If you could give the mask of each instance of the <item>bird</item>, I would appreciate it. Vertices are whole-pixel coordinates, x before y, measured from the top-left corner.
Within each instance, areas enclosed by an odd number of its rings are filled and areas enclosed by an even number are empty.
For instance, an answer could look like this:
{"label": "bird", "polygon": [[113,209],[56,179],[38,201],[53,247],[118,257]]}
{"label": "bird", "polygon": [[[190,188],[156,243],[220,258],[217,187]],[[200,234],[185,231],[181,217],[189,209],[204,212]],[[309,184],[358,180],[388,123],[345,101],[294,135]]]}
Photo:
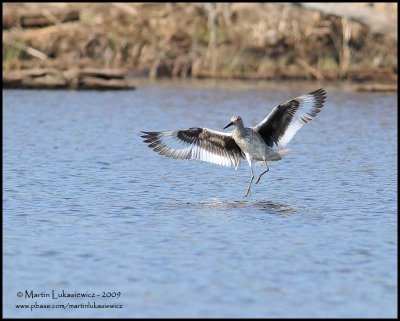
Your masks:
{"label": "bird", "polygon": [[230,121],[223,129],[234,126],[233,132],[221,132],[206,128],[194,127],[188,129],[156,132],[141,131],[144,142],[158,154],[175,159],[194,159],[224,166],[238,168],[242,159],[246,159],[250,168],[251,176],[246,192],[243,197],[251,196],[251,186],[254,179],[253,161],[265,165],[265,171],[259,176],[255,184],[258,184],[262,176],[269,171],[268,161],[278,161],[288,154],[289,149],[285,149],[286,146],[302,126],[314,119],[321,110],[327,97],[325,89],[321,88],[284,102],[273,108],[271,112],[257,125],[253,127],[245,127],[242,117],[235,115],[231,117]]}

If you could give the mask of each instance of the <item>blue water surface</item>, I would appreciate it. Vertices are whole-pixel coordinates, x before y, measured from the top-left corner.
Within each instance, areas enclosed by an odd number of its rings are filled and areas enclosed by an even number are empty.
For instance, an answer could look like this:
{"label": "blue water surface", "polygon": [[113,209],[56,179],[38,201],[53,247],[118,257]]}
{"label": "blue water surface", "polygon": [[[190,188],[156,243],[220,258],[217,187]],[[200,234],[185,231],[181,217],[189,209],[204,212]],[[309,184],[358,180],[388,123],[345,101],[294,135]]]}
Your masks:
{"label": "blue water surface", "polygon": [[[327,86],[328,97],[325,107],[314,121],[304,126],[289,144],[291,151],[283,161],[270,163],[270,170],[252,190],[251,198],[242,198],[251,175],[246,161],[236,170],[202,162],[167,159],[155,153],[142,142],[139,131],[171,130],[200,126],[222,131],[233,113],[241,115],[248,126],[256,125],[279,103],[318,88],[313,84],[298,85],[227,82],[158,82],[141,84],[136,91],[57,91],[3,90],[3,308],[5,317],[355,317],[397,317],[397,98],[395,94],[357,93],[343,87]],[[59,298],[45,297],[53,291],[96,293],[96,298]],[[106,308],[70,307],[94,302],[98,304],[119,305]],[[118,297],[102,298],[102,292],[121,292]],[[44,294],[34,298],[25,296],[31,291]],[[40,308],[36,305],[53,305],[49,308]]]}

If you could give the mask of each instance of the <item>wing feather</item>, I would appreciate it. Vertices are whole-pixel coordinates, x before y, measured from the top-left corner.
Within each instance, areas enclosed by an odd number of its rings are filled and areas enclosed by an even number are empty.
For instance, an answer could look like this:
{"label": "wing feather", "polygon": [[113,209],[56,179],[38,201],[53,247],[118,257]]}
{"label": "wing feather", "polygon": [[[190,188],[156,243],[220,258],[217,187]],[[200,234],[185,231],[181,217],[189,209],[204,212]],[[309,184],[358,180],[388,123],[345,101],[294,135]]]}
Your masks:
{"label": "wing feather", "polygon": [[271,112],[263,121],[253,128],[256,132],[257,131],[262,137],[268,146],[273,147],[274,144],[280,148],[285,147],[303,125],[313,119],[320,111],[326,99],[326,91],[322,88],[293,99],[281,104],[273,109]]}
{"label": "wing feather", "polygon": [[162,155],[176,159],[195,159],[219,165],[237,168],[240,164],[240,160],[243,156],[241,150],[232,137],[233,134],[214,131],[206,128],[192,128],[184,130],[156,132],[142,132],[145,143],[156,152]]}

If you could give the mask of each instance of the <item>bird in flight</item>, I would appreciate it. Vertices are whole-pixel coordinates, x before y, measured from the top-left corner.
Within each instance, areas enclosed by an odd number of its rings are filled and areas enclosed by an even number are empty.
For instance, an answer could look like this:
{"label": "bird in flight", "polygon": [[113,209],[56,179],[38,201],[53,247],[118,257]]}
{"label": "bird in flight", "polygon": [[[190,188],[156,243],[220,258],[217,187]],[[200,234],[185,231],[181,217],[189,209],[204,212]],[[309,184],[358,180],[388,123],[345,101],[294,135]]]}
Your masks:
{"label": "bird in flight", "polygon": [[234,125],[232,133],[221,132],[205,128],[193,128],[172,131],[150,132],[142,131],[145,143],[156,152],[167,157],[178,159],[195,159],[219,165],[237,168],[240,164],[241,158],[246,159],[250,167],[251,178],[244,197],[249,195],[254,176],[252,165],[254,161],[262,162],[266,169],[257,179],[256,184],[269,169],[267,162],[281,160],[287,153],[289,149],[284,149],[289,142],[303,125],[313,119],[320,111],[326,99],[326,91],[322,88],[283,103],[274,108],[269,115],[256,126],[252,127],[245,127],[242,118],[236,115],[232,116],[228,125],[224,129]]}

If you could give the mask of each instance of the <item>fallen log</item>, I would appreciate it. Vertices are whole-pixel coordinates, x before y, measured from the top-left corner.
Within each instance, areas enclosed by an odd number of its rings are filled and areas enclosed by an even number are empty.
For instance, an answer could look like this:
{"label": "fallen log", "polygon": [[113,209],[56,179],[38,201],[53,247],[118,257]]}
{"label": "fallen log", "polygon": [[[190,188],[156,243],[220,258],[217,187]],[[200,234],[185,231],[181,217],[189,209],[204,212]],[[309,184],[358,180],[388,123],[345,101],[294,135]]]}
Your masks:
{"label": "fallen log", "polygon": [[107,79],[121,79],[125,78],[125,72],[121,70],[117,69],[102,69],[88,68],[84,68],[86,69],[81,69],[79,72],[79,77],[85,77],[89,76],[98,78]]}
{"label": "fallen log", "polygon": [[67,88],[68,83],[65,79],[58,75],[45,75],[47,76],[31,78],[26,78],[22,79],[21,84],[21,88],[32,89],[62,89]]}
{"label": "fallen log", "polygon": [[95,77],[90,76],[86,76],[79,80],[78,89],[99,89],[103,90],[108,89],[134,89],[136,88],[125,79],[106,79]]}
{"label": "fallen log", "polygon": [[25,12],[18,15],[11,11],[6,12],[6,13],[3,17],[3,29],[8,29],[12,27],[19,26],[23,28],[40,28],[57,24],[67,22],[75,21],[79,21],[80,17],[79,14],[79,10],[74,10],[62,11],[59,12],[55,11],[46,10],[40,13],[31,13]]}
{"label": "fallen log", "polygon": [[119,70],[95,69],[74,69],[63,71],[47,68],[49,69],[31,69],[12,71],[3,71],[3,88],[45,89],[96,89],[100,90],[113,89],[135,89],[135,87],[129,79],[127,78],[125,73]]}
{"label": "fallen log", "polygon": [[348,72],[347,78],[351,80],[363,82],[361,81],[397,81],[397,74],[392,68],[384,67],[379,68],[351,68]]}
{"label": "fallen log", "polygon": [[67,88],[69,82],[63,77],[61,72],[53,70],[47,70],[33,69],[31,70],[23,70],[7,72],[3,72],[3,88],[12,88],[35,89],[39,89],[43,88],[48,89],[58,89]]}
{"label": "fallen log", "polygon": [[396,92],[397,90],[397,84],[363,84],[356,86],[356,90],[359,91],[378,92]]}

